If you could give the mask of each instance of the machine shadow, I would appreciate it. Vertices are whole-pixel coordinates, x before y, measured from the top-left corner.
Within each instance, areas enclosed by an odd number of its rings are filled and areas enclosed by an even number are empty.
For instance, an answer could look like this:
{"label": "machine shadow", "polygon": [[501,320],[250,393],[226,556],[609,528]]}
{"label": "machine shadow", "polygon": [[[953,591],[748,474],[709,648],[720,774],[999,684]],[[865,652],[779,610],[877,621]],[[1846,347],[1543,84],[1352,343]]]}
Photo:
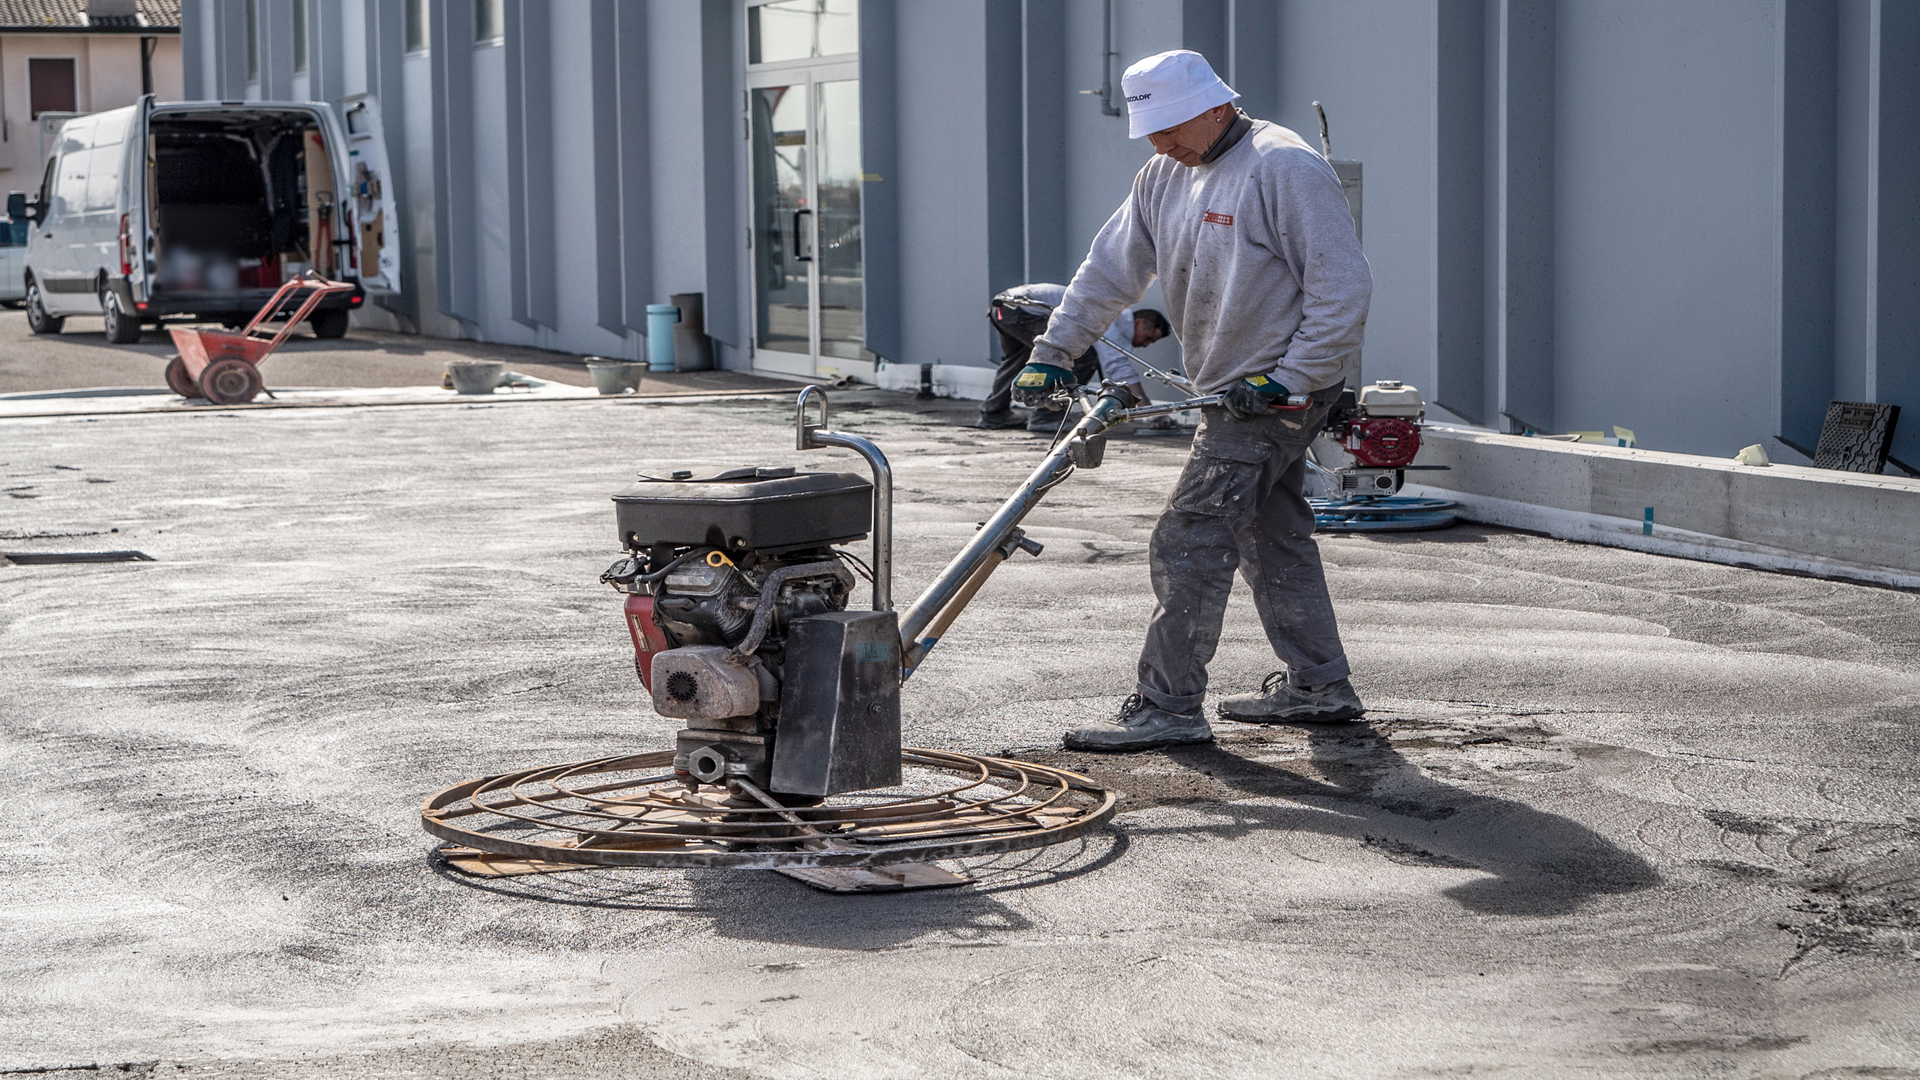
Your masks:
{"label": "machine shadow", "polygon": [[[1386,737],[1361,724],[1316,725],[1307,729],[1312,766],[1324,780],[1244,757],[1231,751],[1238,741],[1168,749],[1165,755],[1245,794],[1332,805],[1341,815],[1313,815],[1306,827],[1365,842],[1396,863],[1482,870],[1487,876],[1449,888],[1444,893],[1468,910],[1492,915],[1549,916],[1569,914],[1593,898],[1646,890],[1663,880],[1651,864],[1576,821],[1513,800],[1469,792],[1437,781],[1394,749]],[[1299,829],[1303,818],[1285,809],[1231,804],[1231,811],[1240,823],[1195,829],[1242,834],[1250,828]]]}
{"label": "machine shadow", "polygon": [[1124,854],[1130,842],[1123,831],[1109,828],[1083,840],[1039,849],[947,863],[974,876],[974,883],[949,889],[863,894],[828,894],[773,873],[705,873],[689,878],[717,935],[740,940],[854,951],[891,948],[937,933],[946,944],[991,943],[1001,934],[1031,929],[1033,922],[998,899],[997,895],[1070,880],[1101,870]]}
{"label": "machine shadow", "polygon": [[429,866],[438,877],[476,891],[524,901],[612,911],[678,913],[708,919],[717,935],[733,939],[852,951],[887,949],[930,934],[945,934],[948,943],[986,942],[996,934],[1029,929],[1032,923],[994,896],[1078,878],[1105,868],[1124,854],[1131,843],[1124,831],[1111,827],[1076,842],[949,863],[975,878],[971,884],[948,889],[866,894],[828,894],[769,871],[595,869],[499,878],[476,877],[451,868],[437,852],[429,853]]}

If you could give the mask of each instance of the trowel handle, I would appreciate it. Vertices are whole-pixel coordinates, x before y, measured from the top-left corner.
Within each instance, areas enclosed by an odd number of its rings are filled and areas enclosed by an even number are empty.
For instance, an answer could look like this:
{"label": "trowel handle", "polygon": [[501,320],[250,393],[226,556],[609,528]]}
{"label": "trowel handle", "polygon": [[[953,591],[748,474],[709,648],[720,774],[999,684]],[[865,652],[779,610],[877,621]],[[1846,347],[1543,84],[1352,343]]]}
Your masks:
{"label": "trowel handle", "polygon": [[902,676],[903,681],[945,633],[997,568],[1009,558],[1016,549],[1037,557],[1044,549],[1043,545],[1025,536],[1024,532],[1016,528],[1006,542],[996,547],[965,581],[953,597],[937,614],[915,643],[911,654],[905,658]]}

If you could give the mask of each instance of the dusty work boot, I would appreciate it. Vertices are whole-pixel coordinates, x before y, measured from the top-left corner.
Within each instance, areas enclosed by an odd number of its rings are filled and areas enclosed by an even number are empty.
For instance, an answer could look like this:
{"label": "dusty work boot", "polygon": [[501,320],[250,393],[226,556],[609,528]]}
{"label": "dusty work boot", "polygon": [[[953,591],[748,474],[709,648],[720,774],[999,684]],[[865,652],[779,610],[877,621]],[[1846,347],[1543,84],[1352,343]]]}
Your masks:
{"label": "dusty work boot", "polygon": [[1169,746],[1211,742],[1214,736],[1200,709],[1187,713],[1175,713],[1161,709],[1136,692],[1125,700],[1114,720],[1068,731],[1063,739],[1064,746],[1071,750],[1114,752],[1137,751]]}
{"label": "dusty work boot", "polygon": [[1313,688],[1293,687],[1288,680],[1288,673],[1282,669],[1267,676],[1260,691],[1225,697],[1217,703],[1217,712],[1222,719],[1252,723],[1331,723],[1360,719],[1366,710],[1347,678]]}
{"label": "dusty work boot", "polygon": [[1027,418],[1010,408],[991,413],[982,413],[975,425],[976,428],[987,430],[1000,430],[1026,427]]}

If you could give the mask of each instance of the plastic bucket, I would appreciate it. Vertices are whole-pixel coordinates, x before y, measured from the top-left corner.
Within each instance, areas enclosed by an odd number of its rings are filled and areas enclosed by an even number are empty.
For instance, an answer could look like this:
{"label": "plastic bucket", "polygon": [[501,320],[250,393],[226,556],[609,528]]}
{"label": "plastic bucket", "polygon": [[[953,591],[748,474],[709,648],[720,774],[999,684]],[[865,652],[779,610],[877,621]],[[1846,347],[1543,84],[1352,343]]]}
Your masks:
{"label": "plastic bucket", "polygon": [[676,370],[673,327],[681,320],[680,308],[669,304],[649,304],[647,310],[648,368],[655,372],[671,372]]}
{"label": "plastic bucket", "polygon": [[504,361],[468,360],[452,361],[448,366],[456,392],[463,395],[481,395],[494,393],[504,369]]}
{"label": "plastic bucket", "polygon": [[648,364],[636,362],[589,359],[586,364],[600,395],[618,395],[635,392],[638,388],[642,375],[648,368]]}

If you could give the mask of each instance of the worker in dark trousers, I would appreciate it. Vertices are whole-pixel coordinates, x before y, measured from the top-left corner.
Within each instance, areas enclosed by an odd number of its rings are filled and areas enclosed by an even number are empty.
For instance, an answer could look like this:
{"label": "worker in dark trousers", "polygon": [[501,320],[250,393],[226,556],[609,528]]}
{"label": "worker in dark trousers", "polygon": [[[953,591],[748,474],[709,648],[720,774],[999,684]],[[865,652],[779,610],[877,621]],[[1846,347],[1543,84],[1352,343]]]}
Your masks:
{"label": "worker in dark trousers", "polygon": [[[1045,330],[1049,316],[1066,291],[1063,285],[1037,282],[1003,291],[991,300],[988,316],[1001,339],[1002,357],[989,395],[982,403],[978,427],[988,429],[1025,427],[1031,431],[1053,435],[1059,430],[1066,411],[1040,407],[1023,416],[1012,409],[1012,382],[1028,364],[1035,338]],[[1168,336],[1171,326],[1158,310],[1125,308],[1096,342],[1074,360],[1072,368],[1077,385],[1085,385],[1101,378],[1128,385],[1142,401],[1147,396],[1130,361],[1113,344],[1142,349]]]}
{"label": "worker in dark trousers", "polygon": [[[1337,175],[1322,155],[1291,130],[1249,117],[1232,104],[1236,96],[1198,53],[1181,50],[1154,55],[1128,68],[1123,80],[1132,138],[1149,138],[1157,154],[1137,173],[1129,197],[1101,230],[1014,384],[1016,395],[1039,400],[1073,384],[1072,361],[1158,278],[1189,376],[1202,394],[1224,394],[1223,404],[1205,408],[1190,456],[1150,541],[1150,579],[1157,600],[1138,665],[1136,690],[1110,720],[1067,732],[1070,749],[1117,751],[1210,741],[1214,736],[1201,708],[1236,568],[1247,582],[1271,645],[1283,664],[1257,692],[1226,697],[1217,704],[1221,718],[1259,723],[1343,721],[1361,717],[1315,541],[1314,516],[1302,493],[1306,450],[1358,363],[1372,282]],[[1310,405],[1288,407],[1292,395],[1306,396]]]}

